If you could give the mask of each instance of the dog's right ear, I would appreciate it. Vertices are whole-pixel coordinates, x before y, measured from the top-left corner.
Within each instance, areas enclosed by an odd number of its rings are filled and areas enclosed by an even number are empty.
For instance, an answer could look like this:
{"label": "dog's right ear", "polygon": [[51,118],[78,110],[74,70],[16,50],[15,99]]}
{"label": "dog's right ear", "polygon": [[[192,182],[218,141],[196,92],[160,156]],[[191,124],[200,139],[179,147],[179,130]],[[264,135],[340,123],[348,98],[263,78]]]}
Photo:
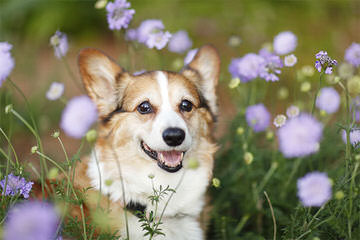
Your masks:
{"label": "dog's right ear", "polygon": [[115,110],[118,106],[120,99],[118,99],[120,94],[119,92],[120,84],[120,75],[125,72],[117,63],[100,51],[92,48],[88,48],[82,50],[79,54],[78,58],[78,62],[83,83],[88,94],[97,106],[100,117],[103,117]]}

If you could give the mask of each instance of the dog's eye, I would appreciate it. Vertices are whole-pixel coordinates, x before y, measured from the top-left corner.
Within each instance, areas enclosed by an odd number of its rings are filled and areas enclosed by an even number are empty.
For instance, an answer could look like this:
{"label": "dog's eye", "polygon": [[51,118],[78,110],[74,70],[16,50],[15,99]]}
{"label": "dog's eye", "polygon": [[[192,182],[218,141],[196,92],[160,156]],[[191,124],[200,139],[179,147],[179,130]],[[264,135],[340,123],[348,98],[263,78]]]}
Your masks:
{"label": "dog's eye", "polygon": [[138,112],[142,114],[146,114],[154,112],[153,111],[151,104],[147,101],[145,101],[141,103],[137,108]]}
{"label": "dog's eye", "polygon": [[190,101],[186,100],[184,100],[180,103],[179,108],[182,112],[183,111],[190,112],[192,109],[193,105]]}

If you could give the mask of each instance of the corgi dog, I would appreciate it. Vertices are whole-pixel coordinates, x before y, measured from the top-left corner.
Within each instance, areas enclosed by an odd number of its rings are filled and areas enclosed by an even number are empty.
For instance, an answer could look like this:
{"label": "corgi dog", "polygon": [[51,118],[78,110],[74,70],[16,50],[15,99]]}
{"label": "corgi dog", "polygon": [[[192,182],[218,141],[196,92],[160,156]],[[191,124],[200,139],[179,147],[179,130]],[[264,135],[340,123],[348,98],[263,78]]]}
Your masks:
{"label": "corgi dog", "polygon": [[[122,237],[134,240],[150,238],[145,236],[138,215],[132,210],[140,210],[146,214],[152,211],[156,217],[153,221],[158,221],[164,208],[160,226],[162,234],[154,235],[153,239],[190,240],[202,240],[204,236],[200,221],[200,216],[205,203],[205,193],[212,176],[213,156],[217,148],[212,136],[213,127],[217,112],[216,88],[220,69],[220,59],[214,47],[206,45],[199,49],[193,60],[178,73],[169,71],[150,71],[135,76],[127,72],[110,58],[99,50],[89,48],[81,51],[78,60],[81,77],[88,95],[97,106],[99,118],[98,137],[91,155],[82,159],[75,169],[74,186],[81,189],[89,189],[92,193],[101,195],[100,206],[108,210],[112,229],[117,230]],[[149,198],[153,194],[153,189],[159,189],[161,185],[163,190],[168,186],[176,191],[168,202],[169,194],[163,197],[156,208]],[[85,204],[90,211],[95,209],[97,204],[88,199]],[[196,161],[197,168],[188,167],[190,161]],[[126,211],[127,220],[125,220],[124,211]]]}

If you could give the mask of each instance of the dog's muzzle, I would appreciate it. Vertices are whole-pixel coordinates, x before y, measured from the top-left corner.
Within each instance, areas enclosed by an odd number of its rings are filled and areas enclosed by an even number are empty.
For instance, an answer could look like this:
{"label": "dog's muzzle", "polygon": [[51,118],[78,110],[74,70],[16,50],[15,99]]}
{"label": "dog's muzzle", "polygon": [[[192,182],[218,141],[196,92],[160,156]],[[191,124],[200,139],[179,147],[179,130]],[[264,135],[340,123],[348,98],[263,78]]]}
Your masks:
{"label": "dog's muzzle", "polygon": [[176,172],[182,168],[182,161],[184,157],[185,152],[172,150],[173,151],[156,151],[150,148],[147,144],[142,141],[141,142],[141,147],[146,154],[151,158],[157,161],[158,166],[163,169],[167,171],[172,173]]}

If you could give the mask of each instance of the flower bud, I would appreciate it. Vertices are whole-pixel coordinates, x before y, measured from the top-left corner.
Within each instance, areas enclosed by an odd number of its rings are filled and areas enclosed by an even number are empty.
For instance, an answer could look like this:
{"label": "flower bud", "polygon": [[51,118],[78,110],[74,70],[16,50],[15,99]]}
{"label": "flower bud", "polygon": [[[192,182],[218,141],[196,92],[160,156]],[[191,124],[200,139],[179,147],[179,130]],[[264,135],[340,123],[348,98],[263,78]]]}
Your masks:
{"label": "flower bud", "polygon": [[111,186],[113,184],[113,180],[111,179],[106,179],[105,182],[106,187],[107,186]]}
{"label": "flower bud", "polygon": [[311,88],[311,86],[310,82],[306,81],[302,83],[300,87],[300,90],[303,92],[308,92]]}
{"label": "flower bud", "polygon": [[219,179],[217,178],[213,178],[212,181],[212,185],[216,188],[220,187],[220,183],[221,184]]}
{"label": "flower bud", "polygon": [[38,146],[33,146],[31,149],[31,153],[33,154],[37,152],[38,150]]}
{"label": "flower bud", "polygon": [[228,85],[230,89],[233,89],[239,86],[240,82],[240,79],[238,78],[232,78],[230,82],[229,81],[229,85]]}
{"label": "flower bud", "polygon": [[238,135],[242,135],[244,132],[244,128],[242,127],[238,127],[236,131]]}
{"label": "flower bud", "polygon": [[335,194],[335,199],[339,200],[343,199],[345,195],[343,191],[339,190],[341,191],[337,191]]}
{"label": "flower bud", "polygon": [[252,153],[248,152],[245,152],[244,156],[244,160],[247,165],[249,165],[253,162],[254,158]]}
{"label": "flower bud", "polygon": [[282,87],[278,90],[277,95],[278,99],[283,100],[287,98],[289,94],[289,92],[287,88],[286,87]]}
{"label": "flower bud", "polygon": [[59,171],[58,168],[52,167],[54,168],[51,168],[47,174],[47,178],[51,180],[56,179],[58,175]]}
{"label": "flower bud", "polygon": [[55,131],[52,135],[53,136],[51,137],[58,138],[60,134],[59,131]]}
{"label": "flower bud", "polygon": [[360,76],[353,76],[355,77],[350,78],[347,83],[347,87],[350,94],[354,94],[355,95],[360,94]]}
{"label": "flower bud", "polygon": [[190,169],[197,169],[199,167],[199,163],[197,159],[189,159],[188,162],[187,167]]}
{"label": "flower bud", "polygon": [[7,105],[5,108],[5,112],[6,114],[10,113],[13,108],[13,105],[11,104]]}
{"label": "flower bud", "polygon": [[98,0],[95,4],[95,8],[97,9],[101,9],[104,8],[107,4],[108,0]]}
{"label": "flower bud", "polygon": [[91,143],[95,142],[97,137],[97,133],[96,130],[92,129],[90,130],[86,133],[86,140],[90,143]]}

